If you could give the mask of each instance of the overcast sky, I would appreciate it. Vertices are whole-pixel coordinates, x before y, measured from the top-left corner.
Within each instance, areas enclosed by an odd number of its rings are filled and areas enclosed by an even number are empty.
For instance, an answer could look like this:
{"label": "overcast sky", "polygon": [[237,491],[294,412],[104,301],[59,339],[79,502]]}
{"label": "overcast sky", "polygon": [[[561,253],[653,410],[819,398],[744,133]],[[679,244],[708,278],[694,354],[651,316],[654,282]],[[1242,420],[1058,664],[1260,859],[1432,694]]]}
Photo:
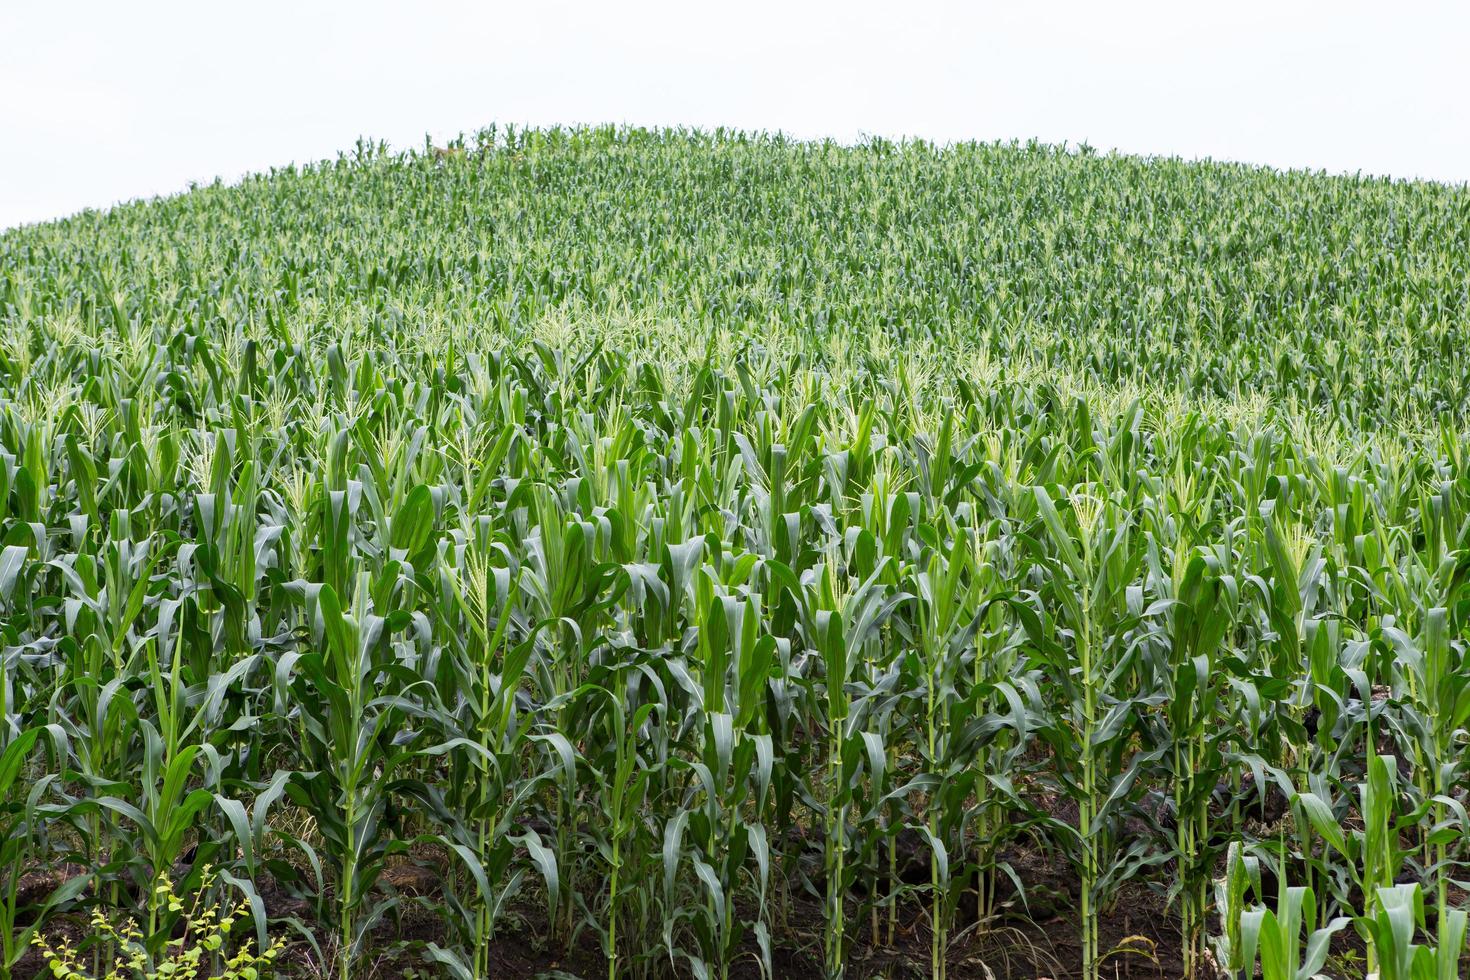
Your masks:
{"label": "overcast sky", "polygon": [[326,4],[300,0],[253,0],[249,3],[0,0],[0,228],[283,164],[333,156],[363,135],[401,147],[498,122],[680,124],[782,130],[802,137],[919,136],[937,140],[1035,138],[1130,151],[1460,181],[1470,177],[1470,3],[1125,2],[807,3],[796,0],[733,3],[429,2]]}

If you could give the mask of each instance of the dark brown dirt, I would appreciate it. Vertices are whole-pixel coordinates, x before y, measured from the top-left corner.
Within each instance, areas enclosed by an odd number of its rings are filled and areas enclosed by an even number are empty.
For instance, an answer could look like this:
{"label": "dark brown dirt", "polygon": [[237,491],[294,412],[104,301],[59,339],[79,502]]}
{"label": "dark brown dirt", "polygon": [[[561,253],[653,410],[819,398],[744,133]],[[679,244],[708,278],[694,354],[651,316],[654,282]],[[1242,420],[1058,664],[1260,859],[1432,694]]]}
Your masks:
{"label": "dark brown dirt", "polygon": [[[952,980],[1020,980],[1025,977],[1058,980],[1078,976],[1079,947],[1075,908],[1076,881],[1044,853],[1015,850],[1006,855],[1026,886],[1033,918],[1014,899],[984,928],[961,916],[963,933],[951,945],[948,970]],[[1182,977],[1178,929],[1156,892],[1143,885],[1129,886],[1103,924],[1103,949],[1122,949],[1108,960],[1108,977],[1161,979]],[[548,949],[529,923],[544,921],[544,909],[528,904],[508,915],[492,949],[492,976],[499,978],[569,977],[598,980],[607,974],[596,936],[584,930],[573,950]],[[929,976],[930,935],[924,910],[915,901],[901,908],[898,933],[892,945],[873,945],[866,923],[857,923],[848,975],[855,980],[905,980]],[[380,929],[380,946],[389,951],[372,964],[364,980],[423,980],[448,975],[443,968],[423,958],[423,945],[443,938],[441,924],[421,907],[407,904],[399,921]],[[773,936],[773,974],[783,980],[818,980],[821,976],[822,911],[820,903],[807,895],[795,895],[786,931]],[[283,976],[307,978],[322,976],[304,944],[290,948],[282,961]],[[757,980],[760,976],[753,942],[731,971],[738,980]],[[58,922],[49,934],[76,942],[85,938],[83,919]],[[22,980],[45,977],[44,965],[32,952],[15,975]]]}

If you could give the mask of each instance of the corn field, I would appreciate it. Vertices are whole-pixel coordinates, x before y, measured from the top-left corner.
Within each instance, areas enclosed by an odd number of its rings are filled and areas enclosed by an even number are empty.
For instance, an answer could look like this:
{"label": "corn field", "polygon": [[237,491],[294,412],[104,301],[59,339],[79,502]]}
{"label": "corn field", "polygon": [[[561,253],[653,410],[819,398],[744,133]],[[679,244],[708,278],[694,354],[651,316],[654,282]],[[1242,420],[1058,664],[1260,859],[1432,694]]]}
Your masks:
{"label": "corn field", "polygon": [[[437,154],[362,143],[338,159],[3,233],[0,257],[0,979],[44,972],[34,943],[68,941],[97,974],[125,951],[142,977],[186,931],[186,893],[240,913],[232,941],[285,944],[279,976],[586,977],[1360,977],[1450,980],[1466,975],[1470,674],[1470,194],[1465,188],[1011,145],[831,144],[728,132],[487,129]],[[133,948],[88,922],[134,922]],[[224,948],[205,951],[205,976],[223,975]]]}

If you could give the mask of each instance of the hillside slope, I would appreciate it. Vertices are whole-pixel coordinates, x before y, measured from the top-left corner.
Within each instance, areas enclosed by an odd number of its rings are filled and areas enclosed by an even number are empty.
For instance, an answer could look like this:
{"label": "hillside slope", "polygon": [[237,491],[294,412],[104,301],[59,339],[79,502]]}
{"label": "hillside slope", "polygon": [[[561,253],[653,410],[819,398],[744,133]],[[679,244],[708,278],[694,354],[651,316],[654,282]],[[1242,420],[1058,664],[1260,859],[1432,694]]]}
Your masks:
{"label": "hillside slope", "polygon": [[1047,146],[810,145],[768,137],[602,130],[484,134],[459,158],[392,155],[369,145],[329,162],[5,234],[2,252],[9,327],[41,317],[97,324],[97,310],[171,331],[301,339],[330,320],[333,338],[404,323],[405,332],[486,328],[494,339],[521,337],[548,316],[572,319],[579,331],[604,329],[608,321],[667,322],[700,338],[775,340],[817,358],[834,342],[865,352],[870,345],[932,344],[949,352],[1108,382],[1132,381],[1225,398],[1255,391],[1364,423],[1464,413],[1466,385],[1453,360],[1463,350],[1470,294],[1470,191],[1437,185],[1284,173],[1246,166],[1071,154]]}
{"label": "hillside slope", "polygon": [[565,130],[484,133],[458,153],[396,155],[365,145],[338,160],[3,234],[0,246],[0,883],[0,979],[45,969],[33,937],[58,945],[128,921],[157,959],[198,897],[241,916],[227,946],[246,934],[290,976],[950,976],[1212,976],[1217,965],[1249,974],[1251,945],[1309,900],[1325,930],[1289,973],[1355,976],[1386,959],[1417,956],[1462,977],[1470,819],[1470,473],[1465,355],[1470,334],[1470,190],[1013,146],[825,145],[735,134]]}

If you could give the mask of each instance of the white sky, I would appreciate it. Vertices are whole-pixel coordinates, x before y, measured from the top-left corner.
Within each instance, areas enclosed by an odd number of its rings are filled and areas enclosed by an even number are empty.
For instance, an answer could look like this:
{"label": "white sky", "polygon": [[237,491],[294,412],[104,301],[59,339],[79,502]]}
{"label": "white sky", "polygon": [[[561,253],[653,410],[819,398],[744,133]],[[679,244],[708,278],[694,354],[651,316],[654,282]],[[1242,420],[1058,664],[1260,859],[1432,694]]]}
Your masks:
{"label": "white sky", "polygon": [[619,122],[780,129],[799,136],[915,135],[938,140],[1038,137],[1130,151],[1463,181],[1470,177],[1470,5],[1462,2],[1134,2],[819,3],[747,1],[742,3],[428,2],[326,4],[300,0],[254,0],[248,3],[0,0],[0,227],[33,221],[282,164],[333,156],[361,135],[404,147],[490,123]]}

